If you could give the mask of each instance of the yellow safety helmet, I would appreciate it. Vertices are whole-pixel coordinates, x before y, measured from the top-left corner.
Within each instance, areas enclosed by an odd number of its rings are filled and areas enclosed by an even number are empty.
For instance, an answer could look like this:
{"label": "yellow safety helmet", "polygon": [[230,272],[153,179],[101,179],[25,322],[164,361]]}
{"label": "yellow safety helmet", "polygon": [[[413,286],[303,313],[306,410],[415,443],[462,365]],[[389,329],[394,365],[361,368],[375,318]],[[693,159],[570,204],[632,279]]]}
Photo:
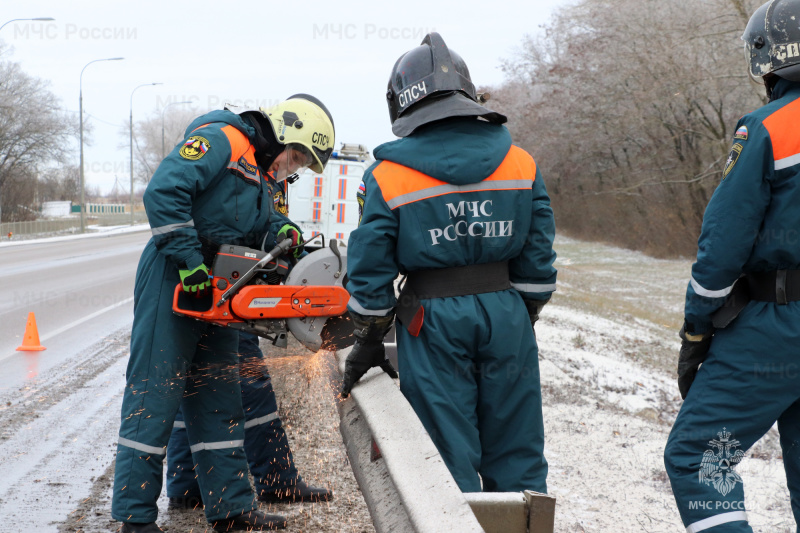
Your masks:
{"label": "yellow safety helmet", "polygon": [[309,168],[316,173],[321,173],[326,165],[333,151],[335,140],[335,131],[332,116],[323,103],[313,96],[306,94],[295,94],[279,104],[269,108],[260,108],[261,112],[269,119],[278,142],[284,145],[300,145],[300,150],[309,153],[313,161]]}

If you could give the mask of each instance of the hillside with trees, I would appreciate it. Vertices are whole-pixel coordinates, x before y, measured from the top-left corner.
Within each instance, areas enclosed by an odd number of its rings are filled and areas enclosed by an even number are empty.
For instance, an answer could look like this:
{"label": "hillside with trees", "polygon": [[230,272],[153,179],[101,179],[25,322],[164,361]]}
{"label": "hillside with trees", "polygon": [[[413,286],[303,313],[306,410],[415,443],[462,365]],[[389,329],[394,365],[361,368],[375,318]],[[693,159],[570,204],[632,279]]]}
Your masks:
{"label": "hillside with trees", "polygon": [[764,88],[749,80],[740,34],[760,0],[584,0],[558,11],[536,38],[528,36],[518,53],[504,63],[508,82],[491,90],[491,106],[509,116],[509,126],[516,143],[533,153],[551,195],[558,231],[579,238],[610,242],[657,256],[694,255],[704,209],[719,180],[738,117],[765,103]]}

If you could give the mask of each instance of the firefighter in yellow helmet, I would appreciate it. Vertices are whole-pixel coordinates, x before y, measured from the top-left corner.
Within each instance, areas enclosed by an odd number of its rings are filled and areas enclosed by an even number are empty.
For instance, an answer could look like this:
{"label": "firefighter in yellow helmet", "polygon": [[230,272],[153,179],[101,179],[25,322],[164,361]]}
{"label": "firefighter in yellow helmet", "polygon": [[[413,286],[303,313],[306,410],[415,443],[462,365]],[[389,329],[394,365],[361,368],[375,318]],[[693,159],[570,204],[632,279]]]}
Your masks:
{"label": "firefighter in yellow helmet", "polygon": [[220,109],[197,118],[187,129],[184,138],[161,163],[145,191],[144,202],[153,234],[140,259],[134,290],[134,318],[115,469],[112,516],[123,523],[122,533],[155,533],[161,531],[155,523],[158,512],[157,502],[162,486],[162,464],[178,412],[185,427],[208,521],[218,530],[285,528],[286,518],[261,512],[247,477],[248,463],[245,451],[245,423],[237,357],[240,336],[236,330],[201,323],[172,313],[172,293],[179,283],[187,293],[202,293],[210,285],[208,269],[220,243],[259,248],[278,237],[294,239],[298,255],[302,249],[301,231],[274,213],[268,191],[267,175],[281,179],[305,167],[322,171],[335,145],[333,120],[324,105],[311,95],[299,94],[272,108],[234,112]]}

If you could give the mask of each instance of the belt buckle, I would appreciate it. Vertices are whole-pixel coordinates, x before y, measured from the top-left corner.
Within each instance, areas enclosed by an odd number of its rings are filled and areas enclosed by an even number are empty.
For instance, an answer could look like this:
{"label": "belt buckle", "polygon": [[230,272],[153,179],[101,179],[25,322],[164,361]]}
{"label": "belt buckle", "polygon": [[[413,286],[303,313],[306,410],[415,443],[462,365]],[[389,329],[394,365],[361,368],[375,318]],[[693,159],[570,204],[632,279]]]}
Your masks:
{"label": "belt buckle", "polygon": [[778,305],[787,305],[788,303],[786,292],[786,286],[787,270],[777,270],[776,273],[775,287],[776,301]]}

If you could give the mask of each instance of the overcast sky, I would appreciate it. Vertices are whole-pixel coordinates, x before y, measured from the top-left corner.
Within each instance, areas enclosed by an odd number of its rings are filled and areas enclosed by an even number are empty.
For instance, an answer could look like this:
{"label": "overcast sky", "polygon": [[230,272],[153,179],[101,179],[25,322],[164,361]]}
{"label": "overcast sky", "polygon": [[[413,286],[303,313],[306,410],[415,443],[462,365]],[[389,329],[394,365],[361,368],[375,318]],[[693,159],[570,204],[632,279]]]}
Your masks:
{"label": "overcast sky", "polygon": [[139,0],[134,2],[29,0],[14,3],[5,0],[1,24],[15,18],[52,17],[54,22],[14,22],[2,28],[0,40],[13,48],[2,57],[20,63],[26,73],[47,81],[66,109],[78,113],[80,71],[91,60],[123,56],[125,60],[93,63],[83,73],[84,118],[93,124],[92,146],[85,146],[86,185],[99,185],[104,192],[112,189],[116,175],[124,185],[129,183],[129,157],[127,131],[133,90],[139,85],[158,81],[164,85],[139,88],[133,96],[133,121],[160,112],[168,103],[191,100],[198,115],[229,102],[267,106],[276,104],[295,92],[308,92],[324,102],[335,118],[337,142],[362,143],[370,149],[393,138],[384,96],[391,68],[400,55],[418,45],[428,31],[439,31],[447,44],[464,58],[476,85],[502,83],[501,59],[511,57],[526,34],[536,34],[558,7],[568,5],[570,0],[516,0],[441,2],[405,1],[382,4],[352,0],[288,2],[260,1],[217,2],[200,0],[189,2]]}

